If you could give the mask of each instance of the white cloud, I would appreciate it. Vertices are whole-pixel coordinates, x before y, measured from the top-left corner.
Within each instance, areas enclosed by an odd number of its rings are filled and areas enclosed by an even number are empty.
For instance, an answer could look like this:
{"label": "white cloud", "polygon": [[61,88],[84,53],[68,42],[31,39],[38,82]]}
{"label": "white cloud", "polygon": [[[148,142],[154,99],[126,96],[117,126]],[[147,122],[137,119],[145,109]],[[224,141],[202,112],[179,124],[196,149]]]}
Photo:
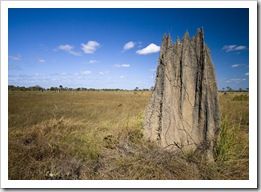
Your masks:
{"label": "white cloud", "polygon": [[9,56],[9,59],[14,60],[21,60],[22,58],[20,54],[16,56]]}
{"label": "white cloud", "polygon": [[248,76],[249,76],[249,73],[248,72],[243,75]]}
{"label": "white cloud", "polygon": [[123,76],[118,77],[121,79],[126,78]]}
{"label": "white cloud", "polygon": [[123,48],[124,51],[128,50],[134,47],[135,45],[136,44],[132,41],[131,41],[127,43],[126,43]]}
{"label": "white cloud", "polygon": [[70,45],[66,44],[67,45],[62,45],[58,46],[58,49],[64,51],[69,54],[76,56],[81,56],[81,54],[82,53],[73,51],[73,49],[74,47]]}
{"label": "white cloud", "polygon": [[240,81],[242,79],[238,78],[233,78],[235,79],[229,79],[232,81]]}
{"label": "white cloud", "polygon": [[83,75],[89,75],[93,73],[90,71],[81,71],[80,74]]}
{"label": "white cloud", "polygon": [[234,78],[228,79],[226,78],[222,80],[222,82],[231,83],[239,83],[246,80],[245,78],[242,79],[238,78]]}
{"label": "white cloud", "polygon": [[241,46],[235,45],[225,45],[225,47],[224,45],[222,49],[226,51],[226,52],[235,51],[241,51],[246,49],[248,47],[244,46],[240,45]]}
{"label": "white cloud", "polygon": [[98,62],[97,60],[91,60],[87,63],[92,64],[94,64]]}
{"label": "white cloud", "polygon": [[94,53],[100,44],[98,42],[94,41],[88,41],[88,43],[87,44],[83,44],[82,42],[81,46],[82,44],[82,50],[85,52],[83,53],[90,54]]}
{"label": "white cloud", "polygon": [[69,75],[71,73],[61,72],[57,72],[59,73],[53,73],[49,75],[51,76],[62,76]]}
{"label": "white cloud", "polygon": [[248,65],[246,64],[234,64],[230,66],[233,68],[238,67],[247,66],[248,68]]}
{"label": "white cloud", "polygon": [[126,68],[131,66],[128,64],[116,64],[112,67],[119,68]]}
{"label": "white cloud", "polygon": [[38,62],[43,63],[45,63],[45,60],[43,59],[38,58],[38,60],[37,58]]}
{"label": "white cloud", "polygon": [[243,66],[240,64],[234,64],[230,67],[234,68],[236,67]]}
{"label": "white cloud", "polygon": [[58,49],[66,51],[68,51],[68,52],[72,50],[73,48],[73,46],[66,44],[67,45],[62,45],[58,46]]}
{"label": "white cloud", "polygon": [[225,47],[224,45],[222,49],[225,50],[227,51],[225,52],[233,51],[234,49],[237,45],[225,45]]}
{"label": "white cloud", "polygon": [[140,55],[144,55],[158,52],[160,51],[160,46],[154,45],[156,44],[151,43],[151,44],[144,48],[140,50],[136,51],[136,53]]}
{"label": "white cloud", "polygon": [[239,46],[235,47],[235,50],[242,50],[246,49],[246,46]]}
{"label": "white cloud", "polygon": [[102,71],[104,72],[99,72],[100,75],[104,75],[109,74],[109,71]]}

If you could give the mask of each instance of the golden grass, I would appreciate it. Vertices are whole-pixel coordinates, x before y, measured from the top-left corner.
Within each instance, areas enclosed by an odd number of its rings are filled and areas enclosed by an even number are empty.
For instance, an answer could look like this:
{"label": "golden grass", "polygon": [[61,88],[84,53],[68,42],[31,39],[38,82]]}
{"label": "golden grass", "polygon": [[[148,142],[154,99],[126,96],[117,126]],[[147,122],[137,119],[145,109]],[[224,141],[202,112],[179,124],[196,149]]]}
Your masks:
{"label": "golden grass", "polygon": [[222,116],[222,126],[218,141],[218,146],[216,150],[217,159],[215,163],[207,164],[194,154],[183,154],[178,152],[162,151],[155,144],[144,141],[142,131],[142,121],[145,108],[150,97],[151,92],[74,92],[63,92],[59,93],[51,92],[18,92],[9,92],[8,119],[9,123],[8,130],[8,161],[9,179],[137,179],[248,179],[248,98],[239,95],[244,93],[229,93],[225,95],[220,92],[220,101]]}

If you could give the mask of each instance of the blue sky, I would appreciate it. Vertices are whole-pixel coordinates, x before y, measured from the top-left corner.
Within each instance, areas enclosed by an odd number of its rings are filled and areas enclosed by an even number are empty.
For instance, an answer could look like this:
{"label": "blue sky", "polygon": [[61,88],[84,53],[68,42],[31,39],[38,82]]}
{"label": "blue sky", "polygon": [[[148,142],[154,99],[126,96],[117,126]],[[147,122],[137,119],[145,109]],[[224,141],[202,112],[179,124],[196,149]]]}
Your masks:
{"label": "blue sky", "polygon": [[234,89],[245,89],[249,87],[249,9],[235,9],[230,8],[222,9],[205,8],[201,9],[173,9],[157,9],[153,8],[147,9],[93,9],[69,9],[9,8],[8,13],[8,84],[18,86],[30,86],[39,85],[45,88],[62,86],[76,88],[80,87],[93,88],[118,88],[122,89],[147,88],[153,86],[161,43],[164,33],[169,33],[174,41],[178,35],[181,40],[187,29],[191,37],[195,35],[197,28],[204,27],[205,41],[211,51],[211,55],[216,69],[217,80],[219,89],[230,87]]}

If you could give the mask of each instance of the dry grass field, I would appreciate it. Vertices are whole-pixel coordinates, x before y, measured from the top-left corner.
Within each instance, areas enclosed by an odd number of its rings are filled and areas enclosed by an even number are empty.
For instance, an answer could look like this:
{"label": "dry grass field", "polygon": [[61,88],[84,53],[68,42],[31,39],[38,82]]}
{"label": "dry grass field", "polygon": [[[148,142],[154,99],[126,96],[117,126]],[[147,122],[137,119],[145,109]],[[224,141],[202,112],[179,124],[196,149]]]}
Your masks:
{"label": "dry grass field", "polygon": [[187,154],[160,150],[155,144],[144,141],[142,131],[142,121],[145,108],[152,92],[133,91],[105,92],[99,91],[74,92],[66,91],[58,93],[48,91],[44,92],[30,91],[13,91],[9,93],[8,108],[8,178],[12,180],[28,180],[73,179],[92,180],[111,179],[115,180],[130,179],[136,180],[143,179],[147,180],[156,179],[200,180],[209,179],[213,180],[234,179],[249,179],[249,145],[248,140],[249,120],[248,93],[219,93],[222,116],[222,124],[216,151],[216,162],[208,164],[202,160],[200,156],[193,154]]}

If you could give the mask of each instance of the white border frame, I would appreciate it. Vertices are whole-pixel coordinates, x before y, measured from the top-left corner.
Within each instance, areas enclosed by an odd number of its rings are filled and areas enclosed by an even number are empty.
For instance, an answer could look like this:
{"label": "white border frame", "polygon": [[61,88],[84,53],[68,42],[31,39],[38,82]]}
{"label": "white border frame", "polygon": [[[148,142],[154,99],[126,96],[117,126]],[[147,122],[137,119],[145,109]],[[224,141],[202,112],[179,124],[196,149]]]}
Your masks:
{"label": "white border frame", "polygon": [[[257,17],[257,1],[2,1],[1,4],[1,188],[257,188],[257,102]],[[154,181],[146,180],[141,181],[127,180],[87,180],[71,181],[27,180],[8,180],[8,93],[8,12],[8,8],[84,8],[89,8],[249,8],[249,61],[250,69],[249,81],[250,99],[249,111],[250,115],[249,140],[249,180],[222,181],[184,180],[158,180]]]}

